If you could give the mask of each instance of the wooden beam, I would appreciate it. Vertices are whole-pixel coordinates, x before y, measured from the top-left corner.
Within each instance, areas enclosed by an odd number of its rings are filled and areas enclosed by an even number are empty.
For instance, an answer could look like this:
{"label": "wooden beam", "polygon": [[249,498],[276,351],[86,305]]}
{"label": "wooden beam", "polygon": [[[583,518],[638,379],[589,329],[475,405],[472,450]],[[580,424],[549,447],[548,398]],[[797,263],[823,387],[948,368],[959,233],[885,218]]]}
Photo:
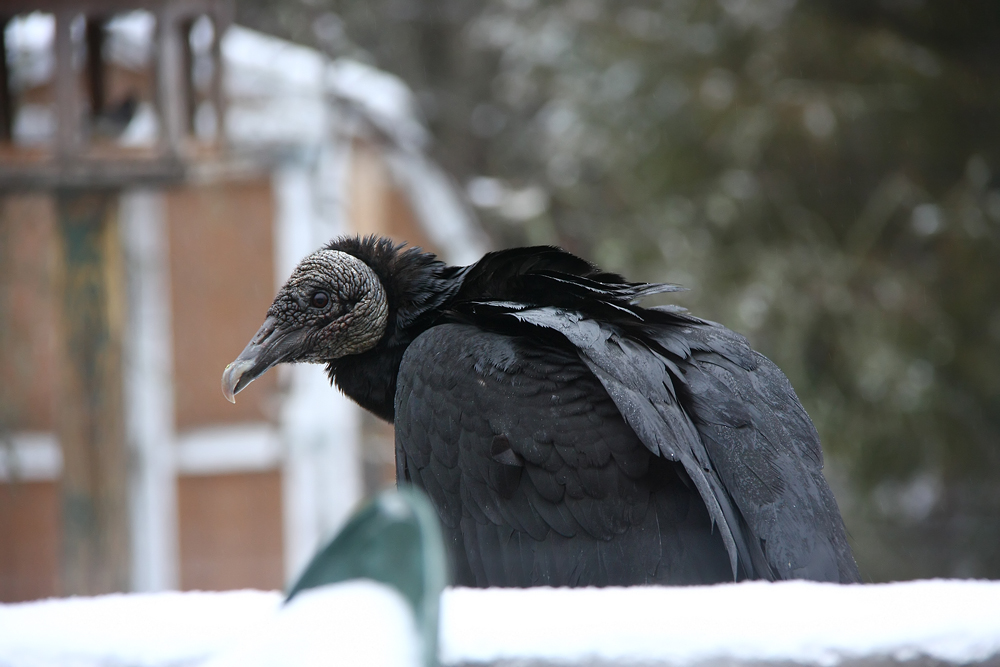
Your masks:
{"label": "wooden beam", "polygon": [[213,27],[213,39],[211,47],[211,54],[213,65],[212,81],[210,87],[210,98],[216,115],[216,135],[215,140],[217,145],[224,146],[226,142],[226,126],[225,122],[226,112],[225,96],[223,90],[224,63],[221,48],[221,42],[222,36],[231,24],[231,18],[226,8],[220,7],[211,16]]}
{"label": "wooden beam", "polygon": [[122,383],[122,335],[125,299],[121,250],[116,221],[117,195],[112,192],[63,190],[56,193],[60,254],[58,286],[60,314],[58,330],[59,364],[57,387],[56,428],[63,453],[63,471],[60,481],[62,519],[61,582],[63,594],[93,595],[129,589],[130,553],[128,499],[128,465],[124,426]]}
{"label": "wooden beam", "polygon": [[7,59],[6,38],[6,29],[11,17],[7,16],[0,16],[0,141],[12,141],[13,116],[13,110],[9,78],[9,67]]}
{"label": "wooden beam", "polygon": [[51,190],[61,188],[80,188],[99,189],[150,186],[164,186],[182,181],[186,173],[185,165],[176,157],[162,156],[142,158],[114,158],[86,159],[82,157],[71,160],[20,160],[0,150],[0,193],[30,190]]}
{"label": "wooden beam", "polygon": [[105,17],[98,15],[87,16],[86,25],[87,71],[89,84],[90,102],[90,113],[92,121],[99,117],[105,109],[106,100],[105,89],[105,75],[103,57],[103,48],[105,40]]}
{"label": "wooden beam", "polygon": [[178,22],[179,40],[182,55],[181,62],[181,75],[180,80],[183,88],[184,104],[183,109],[185,130],[192,135],[194,134],[194,122],[198,101],[198,96],[194,83],[194,55],[190,41],[192,28],[195,22],[194,18],[187,17]]}
{"label": "wooden beam", "polygon": [[158,92],[157,98],[165,134],[167,149],[172,155],[179,155],[182,149],[182,142],[186,129],[185,122],[186,94],[182,69],[182,47],[177,17],[172,11],[165,9],[157,14],[158,44],[157,80]]}
{"label": "wooden beam", "polygon": [[107,14],[133,11],[137,9],[156,11],[169,4],[175,9],[186,13],[207,11],[213,7],[231,0],[0,0],[5,13],[13,15],[29,13],[36,11],[51,13],[70,10],[78,13],[91,14]]}
{"label": "wooden beam", "polygon": [[57,12],[55,19],[55,96],[57,121],[56,134],[56,151],[61,156],[72,156],[78,150],[80,115],[78,111],[79,95],[76,74],[73,67],[73,45],[70,27],[77,13],[70,10]]}

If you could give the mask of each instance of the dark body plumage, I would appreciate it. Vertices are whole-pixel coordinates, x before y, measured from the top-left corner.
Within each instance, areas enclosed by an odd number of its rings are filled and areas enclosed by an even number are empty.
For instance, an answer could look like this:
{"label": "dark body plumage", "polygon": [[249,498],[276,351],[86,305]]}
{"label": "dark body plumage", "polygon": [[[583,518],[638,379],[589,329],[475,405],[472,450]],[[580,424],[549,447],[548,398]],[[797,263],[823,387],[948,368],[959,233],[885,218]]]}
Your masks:
{"label": "dark body plumage", "polygon": [[396,425],[397,479],[424,489],[441,517],[458,584],[476,586],[695,584],[750,578],[857,582],[859,577],[836,504],[823,475],[818,435],[783,373],[735,332],[671,308],[643,308],[635,304],[644,295],[673,290],[672,286],[629,283],[555,247],[523,248],[490,253],[470,267],[450,267],[417,250],[403,250],[386,240],[345,238],[326,247],[361,259],[383,285],[389,310],[384,331],[369,350],[328,360],[330,378],[358,404]]}

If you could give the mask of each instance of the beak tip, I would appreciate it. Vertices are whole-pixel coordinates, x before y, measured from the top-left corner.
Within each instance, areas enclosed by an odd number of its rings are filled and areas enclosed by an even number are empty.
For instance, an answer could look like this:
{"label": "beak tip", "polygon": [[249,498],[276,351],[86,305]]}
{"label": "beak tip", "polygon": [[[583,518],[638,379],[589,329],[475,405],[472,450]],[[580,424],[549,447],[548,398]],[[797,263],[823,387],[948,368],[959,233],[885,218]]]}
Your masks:
{"label": "beak tip", "polygon": [[235,395],[240,389],[239,382],[243,374],[243,369],[237,369],[233,367],[235,362],[227,365],[222,376],[222,392],[224,396],[230,403],[235,404]]}
{"label": "beak tip", "polygon": [[222,375],[221,382],[222,393],[229,402],[235,404],[235,396],[269,368],[287,357],[288,350],[284,346],[289,332],[283,332],[277,328],[276,319],[269,315],[254,337],[237,358],[226,366]]}

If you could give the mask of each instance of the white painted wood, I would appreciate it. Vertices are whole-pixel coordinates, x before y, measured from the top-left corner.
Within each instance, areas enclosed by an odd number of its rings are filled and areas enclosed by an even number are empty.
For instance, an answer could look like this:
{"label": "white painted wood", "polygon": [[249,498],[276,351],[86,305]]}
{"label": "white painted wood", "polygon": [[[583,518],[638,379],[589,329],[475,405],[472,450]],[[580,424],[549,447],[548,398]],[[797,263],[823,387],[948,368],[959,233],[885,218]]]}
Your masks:
{"label": "white painted wood", "polygon": [[[362,496],[363,490],[359,457],[360,409],[330,385],[323,365],[296,364],[279,367],[287,393],[280,412],[280,433],[286,455],[283,480],[286,575],[290,578],[296,576],[324,541],[342,525]],[[336,210],[342,178],[337,172],[336,146],[324,146],[318,160],[287,164],[276,172],[272,181],[278,206],[275,228],[276,286],[283,284],[301,258],[325,243],[340,230],[335,228],[344,215]]]}
{"label": "white painted wood", "polygon": [[176,467],[179,475],[208,475],[271,471],[280,467],[283,460],[283,447],[277,430],[269,423],[241,423],[231,425],[208,427],[185,431],[178,434],[176,446]]}
{"label": "white painted wood", "polygon": [[56,13],[54,46],[55,56],[55,68],[56,152],[61,157],[69,157],[75,154],[79,147],[79,124],[80,94],[78,78],[74,66],[74,46],[71,25],[78,15],[73,10],[65,9]]}
{"label": "white painted wood", "polygon": [[187,130],[184,111],[188,96],[182,70],[183,47],[181,33],[175,13],[169,5],[161,8],[156,14],[157,38],[159,45],[159,57],[156,61],[158,93],[158,103],[168,151],[175,155],[180,154],[182,141]]}
{"label": "white painted wood", "polygon": [[0,482],[12,482],[57,481],[61,473],[63,463],[61,450],[56,436],[50,432],[19,432],[11,435],[5,440],[0,441]]}
{"label": "white painted wood", "polygon": [[145,190],[122,193],[119,217],[125,260],[128,290],[128,315],[123,357],[126,433],[133,461],[130,467],[130,497],[132,557],[132,586],[135,591],[156,591],[177,587],[178,571],[176,474],[173,446],[175,440],[169,269],[163,193]]}

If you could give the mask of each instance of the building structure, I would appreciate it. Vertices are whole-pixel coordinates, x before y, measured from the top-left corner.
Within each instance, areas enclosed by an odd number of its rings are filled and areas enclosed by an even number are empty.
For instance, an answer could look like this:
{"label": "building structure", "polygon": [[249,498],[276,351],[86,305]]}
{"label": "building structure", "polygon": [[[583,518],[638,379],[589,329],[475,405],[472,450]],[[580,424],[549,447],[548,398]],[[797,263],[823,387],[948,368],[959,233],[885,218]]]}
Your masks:
{"label": "building structure", "polygon": [[[314,51],[225,22],[225,14],[182,15],[181,72],[170,75],[187,87],[180,104],[163,84],[163,17],[167,9],[104,14],[98,50],[72,15],[64,32],[55,16],[37,12],[19,15],[5,22],[8,139],[0,149],[0,373],[4,393],[0,421],[0,557],[0,601],[37,598],[71,591],[65,580],[67,502],[59,484],[75,461],[65,455],[58,384],[67,351],[60,343],[60,280],[65,271],[65,249],[60,250],[60,198],[51,190],[72,180],[75,194],[116,190],[109,210],[121,249],[111,253],[111,310],[121,310],[121,412],[126,446],[129,541],[129,589],[279,587],[301,567],[321,541],[335,530],[366,491],[391,481],[391,430],[377,426],[331,386],[321,366],[292,365],[263,376],[230,406],[218,390],[221,371],[251,337],[273,296],[300,258],[339,233],[380,233],[437,251],[451,263],[471,262],[486,249],[485,239],[447,176],[424,155],[428,137],[415,114],[412,96],[401,80],[358,62],[328,59]],[[102,53],[104,93],[84,130],[90,167],[39,166],[64,137],[54,62],[62,32],[70,38],[70,53]],[[138,159],[129,178],[123,159]]]}

